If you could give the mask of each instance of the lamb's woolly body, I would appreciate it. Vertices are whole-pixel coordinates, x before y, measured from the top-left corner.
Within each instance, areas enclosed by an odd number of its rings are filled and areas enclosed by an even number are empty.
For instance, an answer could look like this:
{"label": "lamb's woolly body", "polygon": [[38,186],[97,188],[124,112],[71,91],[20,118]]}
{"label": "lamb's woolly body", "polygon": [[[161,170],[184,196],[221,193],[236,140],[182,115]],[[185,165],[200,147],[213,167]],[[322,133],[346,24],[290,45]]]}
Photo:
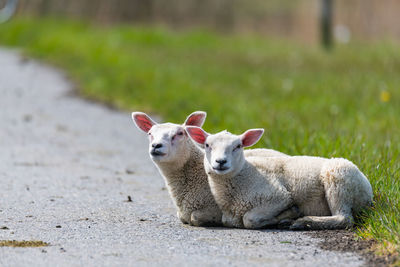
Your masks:
{"label": "lamb's woolly body", "polygon": [[[277,223],[281,219],[293,219],[297,214],[288,212],[293,205],[299,208],[300,214],[306,216],[296,220],[290,228],[295,229],[334,229],[350,227],[353,223],[352,212],[358,212],[372,204],[372,189],[368,180],[351,161],[341,158],[327,158],[304,156],[248,157],[244,158],[242,153],[236,149],[239,140],[244,140],[243,135],[235,137],[222,133],[214,135],[207,135],[206,143],[208,148],[204,158],[204,164],[211,190],[218,205],[223,213],[223,223],[227,226],[251,228],[258,228]],[[228,166],[230,167],[222,168],[217,166]],[[200,132],[192,127],[193,131]]]}
{"label": "lamb's woolly body", "polygon": [[202,216],[199,213],[192,216],[192,212],[199,211],[206,216],[210,216],[209,218],[200,218],[210,222],[220,223],[222,214],[215,201],[211,193],[208,183],[206,174],[202,163],[204,155],[202,151],[189,140],[188,139],[187,145],[188,157],[175,162],[159,163],[155,162],[165,180],[169,192],[178,210],[178,215],[184,223],[198,224],[200,219],[199,216]]}
{"label": "lamb's woolly body", "polygon": [[291,157],[256,158],[252,160],[254,165],[265,170],[268,176],[281,182],[291,194],[293,200],[303,214],[307,216],[325,216],[336,215],[342,212],[351,213],[351,211],[358,212],[372,203],[372,187],[367,179],[352,162],[342,158],[327,158],[304,156],[293,156]]}
{"label": "lamb's woolly body", "polygon": [[245,213],[256,207],[268,205],[274,207],[280,206],[283,210],[295,204],[302,215],[307,216],[296,220],[291,229],[332,229],[350,227],[353,223],[352,212],[358,212],[372,204],[372,189],[368,180],[358,169],[355,165],[346,159],[338,158],[327,159],[318,157],[298,156],[286,157],[271,157],[267,158],[257,157],[248,158],[240,172],[232,177],[222,177],[209,171],[209,178],[211,190],[224,215],[236,218],[236,226],[241,227],[239,216],[244,221]]}

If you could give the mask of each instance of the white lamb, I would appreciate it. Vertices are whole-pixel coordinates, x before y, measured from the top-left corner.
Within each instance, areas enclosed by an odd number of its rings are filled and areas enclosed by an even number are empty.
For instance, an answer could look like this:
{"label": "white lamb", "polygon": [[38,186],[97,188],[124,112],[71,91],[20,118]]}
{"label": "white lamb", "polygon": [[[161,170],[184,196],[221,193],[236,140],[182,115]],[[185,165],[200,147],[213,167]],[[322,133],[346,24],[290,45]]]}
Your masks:
{"label": "white lamb", "polygon": [[[206,113],[198,111],[189,115],[183,125],[168,123],[157,124],[147,114],[140,112],[133,112],[132,117],[137,127],[149,135],[149,153],[152,160],[158,168],[165,180],[167,188],[177,208],[177,212],[178,216],[183,223],[188,223],[195,226],[214,225],[221,224],[221,218],[222,214],[213,197],[210,190],[203,164],[204,152],[196,146],[186,134],[184,127],[189,125],[202,126],[206,117]],[[284,156],[285,154],[272,150],[262,149],[258,149],[247,153],[252,156],[257,154],[261,156]]]}
{"label": "white lamb", "polygon": [[[337,229],[351,227],[353,223],[352,212],[358,212],[372,204],[372,189],[370,183],[354,164],[345,159],[339,158],[326,159],[326,158],[304,156],[280,157],[250,157],[245,159],[243,155],[243,147],[253,146],[263,134],[263,129],[254,129],[237,136],[225,131],[211,136],[199,127],[186,127],[186,131],[194,141],[205,147],[204,166],[209,178],[210,187],[215,199],[223,213],[222,221],[225,226],[252,228],[260,228],[277,223],[276,216],[293,205],[298,207],[301,214],[306,216],[295,220],[290,229]],[[287,213],[288,219],[295,217]]]}

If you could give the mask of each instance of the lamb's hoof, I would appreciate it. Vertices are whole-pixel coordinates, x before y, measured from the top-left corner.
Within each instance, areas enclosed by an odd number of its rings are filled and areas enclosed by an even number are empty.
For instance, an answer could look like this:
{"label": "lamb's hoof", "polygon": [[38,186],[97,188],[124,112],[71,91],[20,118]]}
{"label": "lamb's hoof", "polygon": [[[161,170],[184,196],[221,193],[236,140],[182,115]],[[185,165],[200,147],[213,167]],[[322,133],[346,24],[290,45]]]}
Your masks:
{"label": "lamb's hoof", "polygon": [[245,230],[246,229],[258,229],[262,227],[259,226],[259,222],[254,220],[249,220],[249,219],[247,220],[243,220]]}
{"label": "lamb's hoof", "polygon": [[286,219],[282,220],[276,225],[278,229],[289,229],[292,225],[294,221],[290,219]]}
{"label": "lamb's hoof", "polygon": [[310,230],[311,228],[311,224],[308,222],[304,220],[298,219],[300,220],[296,220],[289,228],[290,230],[299,231],[306,230]]}
{"label": "lamb's hoof", "polygon": [[201,213],[200,212],[194,211],[191,215],[190,224],[193,226],[202,227],[217,226],[221,224],[220,221],[218,224],[218,221],[216,217]]}

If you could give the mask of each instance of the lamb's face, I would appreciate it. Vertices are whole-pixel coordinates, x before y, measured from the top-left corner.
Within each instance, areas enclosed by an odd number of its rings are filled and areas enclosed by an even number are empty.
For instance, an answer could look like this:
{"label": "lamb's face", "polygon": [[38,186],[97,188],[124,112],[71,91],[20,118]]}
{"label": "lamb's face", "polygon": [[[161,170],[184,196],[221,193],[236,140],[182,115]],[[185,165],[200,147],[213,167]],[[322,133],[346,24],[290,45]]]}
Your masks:
{"label": "lamb's face", "polygon": [[168,123],[158,124],[151,119],[147,114],[140,112],[132,112],[132,118],[136,126],[141,130],[149,135],[149,150],[150,156],[154,162],[170,162],[173,164],[178,161],[181,163],[187,159],[191,152],[190,147],[193,145],[184,128],[186,126],[202,126],[206,117],[206,113],[201,111],[196,111],[189,115],[186,119],[183,125]]}
{"label": "lamb's face", "polygon": [[169,162],[181,159],[184,160],[184,154],[185,156],[188,149],[187,142],[191,142],[188,137],[183,127],[180,125],[169,123],[165,123],[161,124],[157,124],[152,127],[148,133],[149,135],[149,154],[153,161],[158,162]]}
{"label": "lamb's face", "polygon": [[214,135],[209,135],[206,140],[204,145],[205,149],[205,163],[209,166],[206,168],[210,171],[220,175],[227,174],[233,172],[242,167],[244,159],[242,142],[240,136],[237,136],[225,131]]}
{"label": "lamb's face", "polygon": [[258,142],[264,131],[263,129],[251,129],[239,136],[230,133],[225,131],[212,135],[209,134],[199,127],[188,126],[184,128],[193,141],[205,148],[205,155],[204,166],[208,174],[214,173],[220,175],[237,172],[240,171],[245,161],[244,157],[243,148],[251,146]]}

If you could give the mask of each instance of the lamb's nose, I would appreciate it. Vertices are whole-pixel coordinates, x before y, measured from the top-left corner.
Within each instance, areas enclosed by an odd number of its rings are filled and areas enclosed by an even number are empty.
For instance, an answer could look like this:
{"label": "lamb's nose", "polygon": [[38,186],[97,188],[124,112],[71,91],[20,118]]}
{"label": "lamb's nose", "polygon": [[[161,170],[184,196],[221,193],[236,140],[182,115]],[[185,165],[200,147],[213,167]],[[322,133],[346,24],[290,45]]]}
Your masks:
{"label": "lamb's nose", "polygon": [[162,144],[160,143],[153,143],[152,146],[154,149],[157,149],[162,147]]}
{"label": "lamb's nose", "polygon": [[215,161],[221,165],[221,166],[225,164],[227,161],[228,160],[223,159],[219,159]]}

